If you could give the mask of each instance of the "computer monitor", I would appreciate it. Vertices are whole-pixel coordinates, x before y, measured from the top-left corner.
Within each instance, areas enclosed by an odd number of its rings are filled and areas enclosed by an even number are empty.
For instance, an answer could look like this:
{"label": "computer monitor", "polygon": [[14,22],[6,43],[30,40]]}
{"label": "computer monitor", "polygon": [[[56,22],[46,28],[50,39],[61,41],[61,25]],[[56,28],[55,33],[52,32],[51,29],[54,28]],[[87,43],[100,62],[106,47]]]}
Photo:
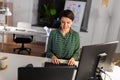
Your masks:
{"label": "computer monitor", "polygon": [[[93,45],[83,46],[82,49],[79,61],[78,68],[76,75],[75,80],[89,80],[94,77],[95,77],[96,73],[96,68],[99,67],[103,67],[103,69],[107,70],[111,70],[111,63],[113,59],[114,54],[118,43],[118,41],[114,41],[114,42],[105,43],[103,44],[99,44]],[[106,53],[107,55],[103,58],[99,59],[100,54],[103,54],[101,53]],[[100,64],[102,65],[98,65],[98,62],[102,63]]]}
{"label": "computer monitor", "polygon": [[18,70],[18,80],[72,80],[74,69],[75,68],[50,68],[46,67],[48,68],[44,67],[19,67]]}

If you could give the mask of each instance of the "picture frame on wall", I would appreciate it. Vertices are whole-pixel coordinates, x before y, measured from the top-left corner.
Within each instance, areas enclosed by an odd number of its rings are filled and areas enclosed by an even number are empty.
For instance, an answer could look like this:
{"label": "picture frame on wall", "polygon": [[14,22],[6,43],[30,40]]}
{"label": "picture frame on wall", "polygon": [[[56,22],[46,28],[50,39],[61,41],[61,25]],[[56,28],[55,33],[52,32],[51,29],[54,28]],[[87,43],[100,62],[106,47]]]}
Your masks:
{"label": "picture frame on wall", "polygon": [[64,9],[69,9],[73,11],[75,16],[75,18],[73,22],[73,27],[72,27],[75,31],[80,32],[89,32],[87,31],[88,27],[88,24],[90,11],[91,5],[92,0],[69,0],[65,2],[65,6]]}
{"label": "picture frame on wall", "polygon": [[74,20],[71,28],[76,31],[79,32],[79,31],[81,27],[80,26],[82,23],[84,13],[85,9],[86,2],[80,1],[67,1],[66,0],[64,9],[68,9],[72,11],[73,11],[74,15],[75,15],[75,19]]}

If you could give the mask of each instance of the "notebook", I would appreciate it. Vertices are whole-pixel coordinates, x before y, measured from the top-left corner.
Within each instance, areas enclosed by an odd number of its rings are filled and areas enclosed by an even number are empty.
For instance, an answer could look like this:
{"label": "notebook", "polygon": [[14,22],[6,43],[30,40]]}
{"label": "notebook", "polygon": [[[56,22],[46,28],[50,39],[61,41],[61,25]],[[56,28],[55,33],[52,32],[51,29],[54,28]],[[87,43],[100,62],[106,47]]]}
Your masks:
{"label": "notebook", "polygon": [[33,68],[29,67],[19,67],[18,70],[18,80],[72,80],[73,75],[74,71],[74,68],[52,68],[48,67],[50,68],[44,67],[31,67]]}

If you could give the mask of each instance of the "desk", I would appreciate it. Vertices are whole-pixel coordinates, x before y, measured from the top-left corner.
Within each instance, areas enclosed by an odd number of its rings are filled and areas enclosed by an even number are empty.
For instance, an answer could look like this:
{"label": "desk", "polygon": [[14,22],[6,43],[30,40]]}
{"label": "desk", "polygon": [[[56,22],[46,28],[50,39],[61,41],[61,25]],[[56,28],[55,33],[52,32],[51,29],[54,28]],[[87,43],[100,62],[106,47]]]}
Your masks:
{"label": "desk", "polygon": [[113,68],[113,72],[109,72],[105,71],[106,73],[107,74],[109,75],[109,78],[106,74],[106,78],[104,73],[103,75],[102,73],[102,76],[103,80],[104,80],[104,77],[105,79],[106,80],[110,80],[111,77],[111,80],[120,80],[120,74],[119,76],[120,72],[120,67],[118,66],[114,66]]}
{"label": "desk", "polygon": [[42,30],[40,31],[33,29],[28,29],[24,28],[26,29],[21,28],[21,29],[16,27],[6,26],[5,30],[3,26],[0,26],[0,33],[2,36],[2,46],[1,50],[5,49],[4,48],[4,35],[7,34],[17,34],[30,35],[37,36],[46,37],[46,41],[45,52],[46,50],[47,43],[48,39],[48,35],[47,37],[45,30],[44,32],[44,29],[40,29]]}
{"label": "desk", "polygon": [[47,58],[38,57],[30,56],[20,55],[14,54],[16,55],[12,54],[4,53],[0,53],[0,55],[5,56],[9,57],[8,58],[8,66],[5,70],[1,70],[0,73],[0,80],[17,80],[17,71],[18,67],[25,66],[30,63],[31,63],[35,66],[38,67],[42,67],[44,62],[49,61],[51,60]]}
{"label": "desk", "polygon": [[[16,54],[2,53],[0,51],[0,56],[7,56],[8,58],[8,67],[4,70],[0,70],[0,80],[17,80],[18,75],[17,77],[17,71],[18,67],[25,66],[28,64],[32,63],[34,67],[43,67],[45,62],[51,62],[51,59],[49,58],[37,57],[33,56],[29,56]],[[106,72],[109,76],[110,74],[111,79],[114,80],[120,80],[120,76],[119,75],[120,71],[120,67],[116,66],[115,66],[113,70],[113,72]],[[66,63],[66,60],[60,60],[61,63]],[[107,76],[105,80],[110,80]],[[76,62],[76,66],[78,63],[79,62]],[[102,76],[104,79],[104,74]],[[72,75],[75,76],[75,75],[76,74]],[[74,76],[73,79],[74,80]]]}
{"label": "desk", "polygon": [[[25,66],[28,64],[32,63],[34,67],[43,67],[45,62],[51,62],[51,59],[47,58],[40,57],[30,56],[16,54],[2,53],[0,51],[0,56],[7,56],[8,58],[8,67],[4,70],[0,70],[0,80],[17,80],[17,71],[18,67]],[[66,60],[60,60],[61,63],[66,63]],[[78,62],[75,63],[78,64]]]}

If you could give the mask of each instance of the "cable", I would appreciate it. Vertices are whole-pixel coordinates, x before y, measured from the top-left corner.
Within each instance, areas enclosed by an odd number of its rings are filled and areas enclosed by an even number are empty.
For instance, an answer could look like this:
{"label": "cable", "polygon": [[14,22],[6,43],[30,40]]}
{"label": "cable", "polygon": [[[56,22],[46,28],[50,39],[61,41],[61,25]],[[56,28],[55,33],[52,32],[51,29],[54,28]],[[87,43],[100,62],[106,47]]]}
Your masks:
{"label": "cable", "polygon": [[104,73],[105,75],[104,80],[105,80],[106,76],[108,76],[109,80],[112,80],[110,76],[105,72]]}
{"label": "cable", "polygon": [[103,67],[99,68],[97,68],[99,71],[99,73],[104,73],[105,75],[105,76],[103,80],[106,80],[106,76],[108,76],[109,80],[112,80],[109,74],[106,73],[103,69]]}

